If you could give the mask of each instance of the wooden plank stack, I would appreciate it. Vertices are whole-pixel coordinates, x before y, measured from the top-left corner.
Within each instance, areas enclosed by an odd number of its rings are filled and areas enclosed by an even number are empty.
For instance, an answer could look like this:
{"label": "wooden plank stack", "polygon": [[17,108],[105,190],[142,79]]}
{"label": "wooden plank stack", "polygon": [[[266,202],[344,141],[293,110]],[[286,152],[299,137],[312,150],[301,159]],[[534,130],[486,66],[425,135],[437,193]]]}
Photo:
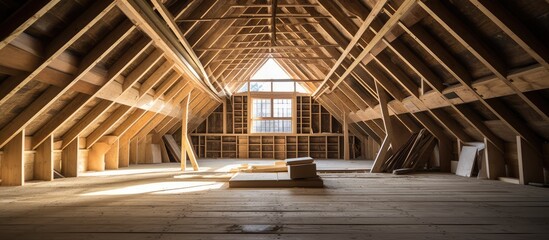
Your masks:
{"label": "wooden plank stack", "polygon": [[167,150],[167,153],[174,158],[176,162],[181,162],[181,149],[175,140],[172,135],[167,134],[161,137],[164,143]]}
{"label": "wooden plank stack", "polygon": [[417,170],[421,167],[424,166],[428,159],[429,154],[431,154],[436,144],[436,139],[429,132],[422,128],[418,133],[414,133],[403,146],[399,149],[382,164],[382,172],[392,172],[395,174],[402,174],[411,172]]}

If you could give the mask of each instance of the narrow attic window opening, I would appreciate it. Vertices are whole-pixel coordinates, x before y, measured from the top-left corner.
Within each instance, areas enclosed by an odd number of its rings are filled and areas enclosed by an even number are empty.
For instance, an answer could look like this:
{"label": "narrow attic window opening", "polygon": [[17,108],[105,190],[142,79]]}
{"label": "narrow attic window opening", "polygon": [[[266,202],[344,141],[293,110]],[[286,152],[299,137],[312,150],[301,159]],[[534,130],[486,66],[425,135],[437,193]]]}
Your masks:
{"label": "narrow attic window opening", "polygon": [[252,92],[289,92],[310,93],[299,83],[295,82],[291,76],[272,58],[269,58],[257,71],[254,75],[250,78],[249,83],[244,84],[237,92],[241,93],[249,91]]}
{"label": "narrow attic window opening", "polygon": [[291,78],[288,74],[273,58],[269,58],[264,64],[250,79],[251,80],[266,80],[287,79],[291,79]]}

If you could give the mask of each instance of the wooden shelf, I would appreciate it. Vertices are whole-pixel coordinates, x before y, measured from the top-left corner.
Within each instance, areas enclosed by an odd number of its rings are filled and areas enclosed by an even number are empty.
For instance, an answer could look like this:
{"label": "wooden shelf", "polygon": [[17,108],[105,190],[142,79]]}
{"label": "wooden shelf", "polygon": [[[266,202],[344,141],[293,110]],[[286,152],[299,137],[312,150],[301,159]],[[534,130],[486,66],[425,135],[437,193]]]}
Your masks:
{"label": "wooden shelf", "polygon": [[[220,106],[191,134],[193,146],[197,153],[198,157],[218,158],[280,159],[310,156],[319,159],[327,158],[338,159],[343,159],[343,137],[341,124],[321,105],[309,96],[296,96],[294,101],[296,105],[295,120],[296,133],[290,134],[249,134],[248,129],[248,96],[240,95],[233,95],[230,100],[225,101],[225,106]],[[351,157],[358,156],[361,151],[357,149],[350,149]],[[218,126],[217,122],[226,122],[225,130],[227,134],[222,134],[222,124]],[[359,140],[351,136],[350,143],[355,143]]]}

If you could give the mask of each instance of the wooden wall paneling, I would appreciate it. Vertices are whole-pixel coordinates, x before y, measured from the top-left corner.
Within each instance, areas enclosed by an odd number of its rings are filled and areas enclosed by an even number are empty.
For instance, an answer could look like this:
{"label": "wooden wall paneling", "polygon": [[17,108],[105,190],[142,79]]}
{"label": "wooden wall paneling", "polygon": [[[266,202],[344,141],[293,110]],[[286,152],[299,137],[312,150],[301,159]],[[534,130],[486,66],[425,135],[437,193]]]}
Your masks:
{"label": "wooden wall paneling", "polygon": [[50,135],[47,139],[40,144],[36,150],[34,161],[34,175],[33,179],[36,180],[52,181],[54,177],[53,170],[54,155],[53,150],[54,150],[53,141],[53,135]]}
{"label": "wooden wall paneling", "polygon": [[78,161],[80,157],[79,146],[79,138],[77,137],[74,139],[69,143],[67,145],[62,151],[62,168],[61,166],[63,176],[66,177],[77,177],[78,175]]}
{"label": "wooden wall paneling", "polygon": [[132,138],[129,144],[129,164],[138,164],[138,139],[136,138]]}
{"label": "wooden wall paneling", "polygon": [[[130,162],[130,139],[126,137],[123,134],[118,140],[119,151],[118,162],[119,163],[118,168],[127,167],[129,166]],[[113,167],[115,167],[110,164],[108,165]]]}
{"label": "wooden wall paneling", "polygon": [[1,186],[23,186],[25,182],[24,171],[25,134],[25,130],[21,130],[12,138],[4,146],[4,151],[2,161],[0,168]]}
{"label": "wooden wall paneling", "polygon": [[531,146],[525,139],[520,136],[516,136],[517,152],[518,156],[519,178],[519,184],[539,183],[544,183],[545,178],[544,177],[543,165],[543,161],[542,157],[537,149]]}
{"label": "wooden wall paneling", "polygon": [[105,157],[105,169],[109,170],[118,169],[120,165],[120,157],[119,159],[120,153],[120,141],[118,138],[110,145],[110,149],[106,152]]}

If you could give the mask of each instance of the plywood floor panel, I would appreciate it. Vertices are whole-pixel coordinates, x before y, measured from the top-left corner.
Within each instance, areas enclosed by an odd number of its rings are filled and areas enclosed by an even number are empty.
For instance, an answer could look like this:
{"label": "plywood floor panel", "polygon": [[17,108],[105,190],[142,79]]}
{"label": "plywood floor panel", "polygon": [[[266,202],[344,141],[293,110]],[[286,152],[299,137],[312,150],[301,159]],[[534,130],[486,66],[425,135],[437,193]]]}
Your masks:
{"label": "plywood floor panel", "polygon": [[448,174],[429,173],[399,176],[388,174],[346,173],[321,173],[326,187],[322,189],[228,189],[227,184],[230,175],[216,168],[201,172],[179,172],[173,163],[143,166],[134,166],[122,170],[99,173],[87,173],[82,177],[70,179],[61,179],[50,182],[31,182],[22,187],[0,188],[0,239],[229,239],[450,239],[549,239],[549,189],[509,184],[496,181],[471,179]]}

